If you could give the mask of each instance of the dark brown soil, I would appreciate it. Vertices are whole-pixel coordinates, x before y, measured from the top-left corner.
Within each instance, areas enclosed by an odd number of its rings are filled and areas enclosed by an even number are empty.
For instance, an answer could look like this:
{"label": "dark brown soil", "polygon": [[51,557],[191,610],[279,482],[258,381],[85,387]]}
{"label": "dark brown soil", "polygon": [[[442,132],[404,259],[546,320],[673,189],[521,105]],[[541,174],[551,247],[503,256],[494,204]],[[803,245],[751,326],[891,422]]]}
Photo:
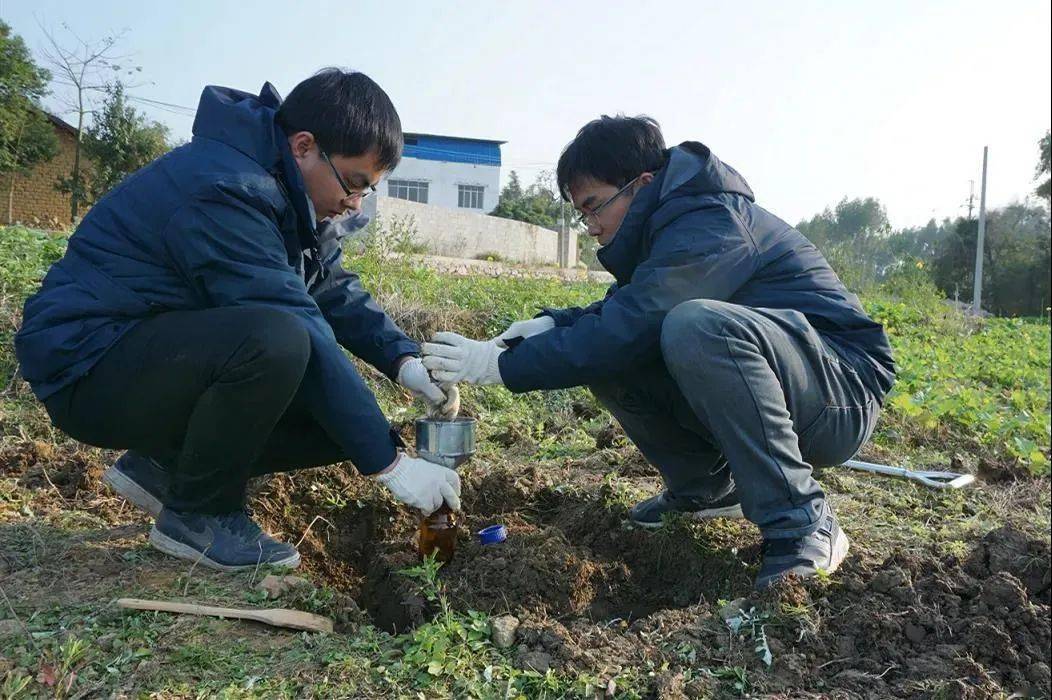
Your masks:
{"label": "dark brown soil", "polygon": [[[582,671],[653,662],[671,669],[655,680],[654,692],[670,697],[705,695],[718,685],[714,678],[688,678],[682,670],[694,665],[747,668],[752,691],[795,697],[984,697],[1015,692],[1048,694],[1050,657],[1049,545],[1008,527],[990,532],[962,559],[935,554],[899,554],[875,564],[851,558],[832,582],[789,583],[761,597],[749,598],[758,555],[758,536],[745,521],[681,522],[653,533],[628,526],[626,508],[603,481],[615,451],[606,449],[555,472],[534,467],[511,469],[472,465],[463,472],[466,528],[455,557],[440,573],[455,608],[514,614],[522,620],[515,659],[523,667]],[[301,546],[308,569],[350,592],[378,626],[399,631],[419,623],[432,613],[399,570],[417,563],[413,542],[416,521],[373,487],[333,469],[324,478],[339,485],[351,505],[324,516],[333,526],[316,522]],[[275,476],[260,494],[260,507],[282,514],[275,522],[288,532],[302,532],[322,508],[308,478]],[[743,597],[761,619],[775,661],[769,670],[758,659],[751,636],[732,633],[716,611],[719,601]],[[506,524],[510,535],[503,545],[482,546],[467,534],[497,521]]]}
{"label": "dark brown soil", "polygon": [[[606,477],[617,471],[620,484],[653,485],[646,465],[627,448],[609,447],[584,459],[540,466],[470,464],[462,471],[465,526],[456,557],[440,571],[446,592],[455,609],[514,614],[522,620],[512,658],[521,667],[608,675],[647,665],[660,669],[650,684],[655,698],[699,697],[728,692],[727,680],[697,673],[697,669],[744,669],[742,692],[779,697],[897,697],[980,698],[1026,694],[1048,697],[1050,657],[1050,558],[1048,542],[1007,526],[989,531],[958,557],[924,549],[868,559],[861,546],[830,581],[789,582],[759,597],[750,592],[758,556],[758,535],[746,521],[675,522],[653,533],[629,526],[626,507],[638,494],[620,494]],[[399,632],[421,623],[435,613],[401,570],[417,563],[414,541],[417,519],[390,499],[381,487],[340,467],[270,477],[257,485],[251,504],[270,531],[299,544],[306,571],[347,596],[346,630],[362,620],[357,605],[379,628]],[[132,514],[98,487],[102,464],[97,451],[56,451],[41,443],[25,443],[0,453],[0,470],[23,488],[49,495],[57,508],[76,506],[110,523],[127,523]],[[725,601],[735,600],[759,622],[733,633],[718,612]],[[508,526],[509,538],[503,545],[483,546],[468,534],[498,521]],[[86,568],[69,585],[90,591],[92,576],[118,577],[123,563],[115,558],[107,570]],[[755,650],[759,629],[763,629],[774,663],[765,667]],[[12,549],[0,561],[17,578],[23,554]],[[56,574],[68,553],[51,552]],[[143,524],[130,528],[141,538]]]}
{"label": "dark brown soil", "polygon": [[70,453],[57,451],[46,443],[37,441],[27,442],[9,448],[0,459],[0,469],[5,473],[19,476],[18,485],[23,488],[30,489],[50,488],[61,498],[71,500],[75,499],[83,489],[93,491],[103,469],[83,451]]}

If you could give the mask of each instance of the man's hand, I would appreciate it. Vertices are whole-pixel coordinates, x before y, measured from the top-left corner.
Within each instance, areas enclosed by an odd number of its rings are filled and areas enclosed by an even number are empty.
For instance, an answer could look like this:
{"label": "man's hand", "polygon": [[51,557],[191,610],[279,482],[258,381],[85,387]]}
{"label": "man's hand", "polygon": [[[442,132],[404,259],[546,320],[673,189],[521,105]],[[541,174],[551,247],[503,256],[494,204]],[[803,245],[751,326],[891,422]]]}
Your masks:
{"label": "man's hand", "polygon": [[400,385],[407,389],[416,397],[423,398],[428,405],[428,415],[438,414],[449,419],[455,418],[459,410],[459,393],[454,386],[448,387],[444,390],[433,382],[420,358],[410,357],[403,361],[398,370],[397,380]]}
{"label": "man's hand", "polygon": [[375,478],[388,488],[396,499],[429,515],[442,506],[443,502],[453,510],[460,510],[460,494],[461,488],[459,476],[455,471],[420,458],[414,458],[400,452],[394,463]]}
{"label": "man's hand", "polygon": [[446,402],[440,406],[430,406],[428,413],[429,418],[441,417],[445,420],[451,421],[456,419],[459,414],[460,408],[460,396],[458,388],[455,384],[442,384],[441,387],[446,393]]}
{"label": "man's hand", "polygon": [[492,340],[500,347],[508,348],[506,341],[513,338],[519,337],[524,339],[536,335],[543,333],[555,327],[555,320],[550,316],[544,315],[532,319],[514,322],[501,334]]}
{"label": "man's hand", "polygon": [[431,342],[423,345],[424,365],[439,382],[448,383],[464,382],[483,385],[503,383],[500,376],[498,362],[499,355],[506,350],[497,345],[496,340],[484,341],[475,341],[455,333],[441,332],[434,335]]}

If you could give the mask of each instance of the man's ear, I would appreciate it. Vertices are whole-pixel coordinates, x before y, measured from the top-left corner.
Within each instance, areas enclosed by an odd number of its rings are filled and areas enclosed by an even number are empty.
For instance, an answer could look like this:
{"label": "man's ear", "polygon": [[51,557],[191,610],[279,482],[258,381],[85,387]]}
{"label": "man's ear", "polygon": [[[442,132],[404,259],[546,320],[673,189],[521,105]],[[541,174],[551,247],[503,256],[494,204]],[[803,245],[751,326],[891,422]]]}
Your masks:
{"label": "man's ear", "polygon": [[314,147],[316,142],[312,133],[308,131],[299,131],[288,137],[289,144],[294,157],[303,158]]}
{"label": "man's ear", "polygon": [[640,175],[638,179],[637,186],[640,187],[645,186],[652,182],[654,178],[654,173],[650,172],[645,172]]}

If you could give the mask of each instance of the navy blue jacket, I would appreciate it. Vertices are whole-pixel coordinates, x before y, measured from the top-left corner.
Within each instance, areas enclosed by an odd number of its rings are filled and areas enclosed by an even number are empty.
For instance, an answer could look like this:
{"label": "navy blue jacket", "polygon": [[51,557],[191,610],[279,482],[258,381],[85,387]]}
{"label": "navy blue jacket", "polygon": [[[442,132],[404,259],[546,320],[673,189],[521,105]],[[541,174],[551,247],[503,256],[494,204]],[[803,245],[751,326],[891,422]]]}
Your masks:
{"label": "navy blue jacket", "polygon": [[281,97],[268,83],[258,96],[212,85],[203,91],[193,129],[193,139],[125,179],[92,208],[70,238],[65,256],[48,271],[40,290],[25,303],[23,325],[14,341],[22,373],[42,400],[81,378],[122,335],[142,319],[167,311],[260,305],[285,310],[301,319],[312,341],[312,356],[304,379],[313,415],[364,474],[386,468],[395,457],[395,438],[373,395],[340,345],[392,377],[399,357],[420,352],[418,345],[406,337],[362,288],[356,276],[342,268],[339,238],[344,227],[330,224],[319,235],[313,208],[283,132],[274,120]]}
{"label": "navy blue jacket", "polygon": [[500,356],[499,367],[504,384],[513,391],[560,388],[608,381],[638,366],[660,360],[660,331],[665,316],[678,304],[691,299],[712,299],[755,308],[793,309],[802,313],[836,353],[854,367],[874,394],[881,402],[895,379],[891,350],[882,326],[866,316],[856,296],[849,293],[818,250],[801,233],[754,203],[753,193],[742,177],[701,144],[688,142],[670,150],[668,164],[636,195],[614,240],[598,251],[598,259],[616,280],[604,299],[584,308],[544,310],[557,321],[555,329],[526,339]]}

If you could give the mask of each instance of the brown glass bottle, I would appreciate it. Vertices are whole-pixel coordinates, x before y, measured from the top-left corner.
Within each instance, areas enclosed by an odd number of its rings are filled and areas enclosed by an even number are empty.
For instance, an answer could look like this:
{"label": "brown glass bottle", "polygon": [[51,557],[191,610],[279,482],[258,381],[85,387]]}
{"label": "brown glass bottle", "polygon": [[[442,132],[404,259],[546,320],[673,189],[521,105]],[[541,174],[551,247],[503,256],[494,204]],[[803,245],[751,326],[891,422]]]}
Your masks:
{"label": "brown glass bottle", "polygon": [[447,562],[452,558],[455,551],[458,532],[458,521],[457,514],[444,503],[439,509],[430,515],[421,518],[419,528],[418,547],[421,558],[426,558],[434,553],[437,561],[442,562]]}

